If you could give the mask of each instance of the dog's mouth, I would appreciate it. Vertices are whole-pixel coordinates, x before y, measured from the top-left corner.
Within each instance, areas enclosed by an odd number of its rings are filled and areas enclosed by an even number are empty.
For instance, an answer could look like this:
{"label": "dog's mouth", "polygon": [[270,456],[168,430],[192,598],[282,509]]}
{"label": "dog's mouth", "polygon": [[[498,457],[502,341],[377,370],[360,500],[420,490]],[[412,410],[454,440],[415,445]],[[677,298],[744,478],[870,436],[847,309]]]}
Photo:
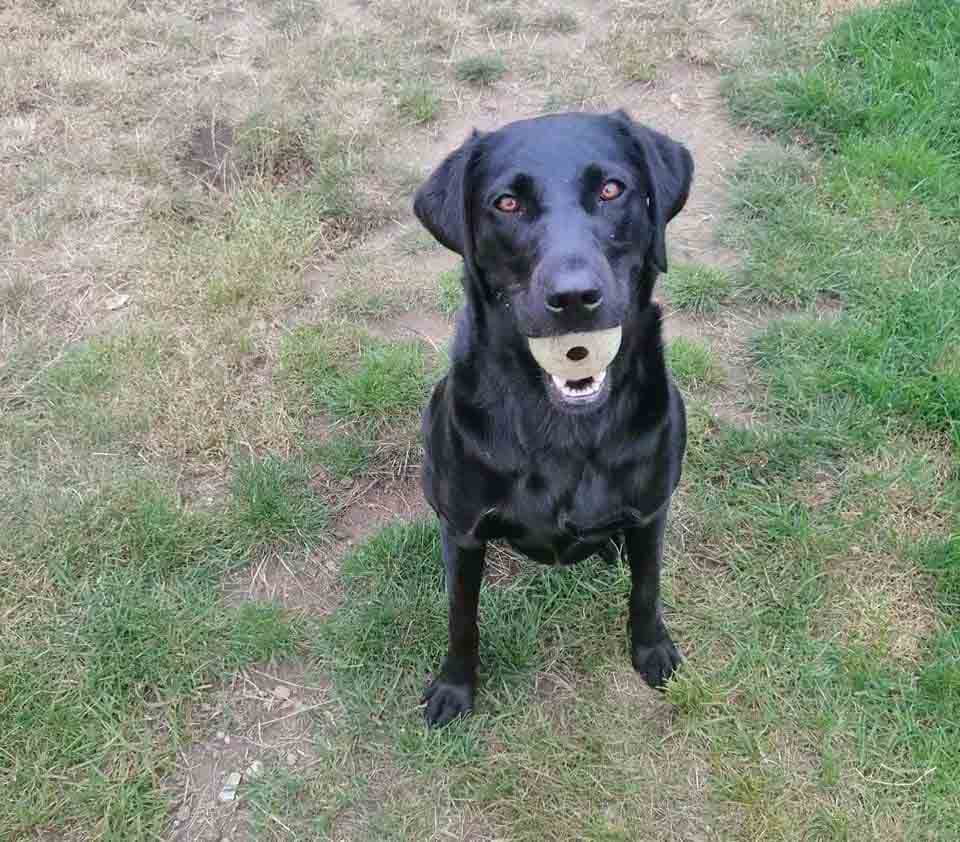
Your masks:
{"label": "dog's mouth", "polygon": [[599,400],[604,393],[603,387],[606,381],[606,369],[596,375],[574,380],[565,379],[556,375],[549,375],[549,382],[555,395],[565,404],[578,405],[594,403]]}

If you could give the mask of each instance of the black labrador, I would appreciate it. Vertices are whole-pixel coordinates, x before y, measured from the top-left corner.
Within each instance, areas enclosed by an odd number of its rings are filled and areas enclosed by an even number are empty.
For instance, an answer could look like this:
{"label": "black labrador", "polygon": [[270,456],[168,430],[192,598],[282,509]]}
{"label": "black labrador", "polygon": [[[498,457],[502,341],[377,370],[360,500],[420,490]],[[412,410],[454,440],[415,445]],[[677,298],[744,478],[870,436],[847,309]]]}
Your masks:
{"label": "black labrador", "polygon": [[[606,115],[571,113],[518,121],[491,133],[475,133],[446,158],[415,195],[414,214],[439,242],[463,257],[466,302],[458,317],[449,373],[437,384],[423,418],[426,454],[422,478],[426,498],[440,518],[449,610],[449,652],[424,697],[427,723],[439,726],[473,709],[478,664],[478,603],[487,541],[500,539],[539,562],[567,564],[623,547],[632,573],[628,624],[633,665],[649,685],[661,688],[682,660],[663,622],[658,594],[663,538],[669,500],[680,478],[687,432],[683,402],[664,365],[660,309],[651,299],[657,274],[666,270],[665,225],[686,205],[694,164],[686,147],[618,112]],[[569,383],[547,374],[534,359],[527,339],[616,327],[623,326],[620,349],[602,376]]]}

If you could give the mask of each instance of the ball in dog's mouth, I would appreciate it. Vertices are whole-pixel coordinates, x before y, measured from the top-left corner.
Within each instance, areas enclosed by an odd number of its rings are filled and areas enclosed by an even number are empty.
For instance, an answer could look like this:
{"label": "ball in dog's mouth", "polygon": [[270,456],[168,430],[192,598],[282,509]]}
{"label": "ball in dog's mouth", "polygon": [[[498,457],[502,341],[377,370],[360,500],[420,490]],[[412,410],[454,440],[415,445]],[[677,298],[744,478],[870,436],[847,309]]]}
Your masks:
{"label": "ball in dog's mouth", "polygon": [[618,352],[622,336],[621,326],[590,332],[580,332],[540,338],[527,338],[533,356],[542,369],[549,375],[549,381],[556,395],[563,403],[576,405],[590,403],[599,399],[602,394],[608,368]]}

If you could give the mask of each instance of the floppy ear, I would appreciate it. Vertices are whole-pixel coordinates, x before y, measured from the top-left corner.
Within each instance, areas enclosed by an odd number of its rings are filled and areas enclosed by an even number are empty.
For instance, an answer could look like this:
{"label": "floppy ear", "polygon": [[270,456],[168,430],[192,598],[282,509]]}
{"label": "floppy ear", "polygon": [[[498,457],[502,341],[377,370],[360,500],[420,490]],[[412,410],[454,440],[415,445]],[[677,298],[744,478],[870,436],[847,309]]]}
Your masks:
{"label": "floppy ear", "polygon": [[465,200],[465,182],[472,154],[481,135],[475,129],[470,137],[443,161],[416,193],[413,207],[415,215],[428,231],[445,247],[465,257],[467,244],[467,220]]}
{"label": "floppy ear", "polygon": [[636,124],[626,112],[619,110],[610,116],[625,127],[639,148],[650,192],[649,205],[654,232],[653,244],[651,248],[654,264],[662,273],[667,271],[665,229],[668,222],[680,212],[685,205],[688,197],[694,172],[694,164],[691,154],[683,145],[648,127]]}

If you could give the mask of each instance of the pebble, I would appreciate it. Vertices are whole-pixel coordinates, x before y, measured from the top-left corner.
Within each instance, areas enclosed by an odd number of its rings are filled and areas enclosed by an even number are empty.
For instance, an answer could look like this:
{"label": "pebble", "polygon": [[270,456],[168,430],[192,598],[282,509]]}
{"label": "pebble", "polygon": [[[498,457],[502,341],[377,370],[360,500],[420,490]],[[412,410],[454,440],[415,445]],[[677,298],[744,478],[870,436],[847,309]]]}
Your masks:
{"label": "pebble", "polygon": [[298,758],[295,753],[291,752],[286,755],[286,762],[288,766],[294,766],[298,763]]}
{"label": "pebble", "polygon": [[227,802],[234,801],[237,796],[237,790],[242,779],[241,773],[237,772],[233,772],[228,775],[223,787],[220,792],[218,797],[221,802]]}
{"label": "pebble", "polygon": [[263,770],[263,763],[258,760],[254,760],[247,768],[244,773],[247,778],[254,779],[260,776]]}
{"label": "pebble", "polygon": [[283,686],[276,686],[273,690],[273,695],[278,699],[285,701],[289,699],[291,695],[291,691],[289,687]]}

